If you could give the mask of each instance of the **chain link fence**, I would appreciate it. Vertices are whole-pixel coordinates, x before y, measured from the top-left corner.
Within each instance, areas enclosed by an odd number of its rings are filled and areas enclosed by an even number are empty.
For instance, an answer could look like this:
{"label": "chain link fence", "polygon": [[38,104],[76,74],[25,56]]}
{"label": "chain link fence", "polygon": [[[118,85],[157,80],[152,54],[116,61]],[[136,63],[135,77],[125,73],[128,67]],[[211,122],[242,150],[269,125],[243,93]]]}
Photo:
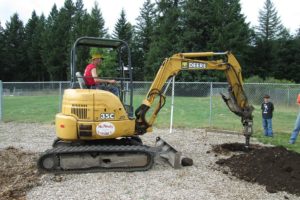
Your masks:
{"label": "chain link fence", "polygon": [[[228,83],[216,82],[174,82],[174,108],[173,123],[175,127],[198,128],[208,127],[212,128],[216,127],[240,131],[241,127],[240,118],[231,116],[235,115],[231,113],[223,102],[220,93],[227,95]],[[36,102],[31,99],[40,97],[53,99],[54,109],[53,113],[60,112],[63,93],[63,90],[70,87],[70,82],[0,82],[0,120],[7,121],[14,120],[9,118],[10,112],[9,108],[14,107],[31,105]],[[271,100],[275,106],[275,112],[278,107],[284,109],[297,111],[296,99],[300,89],[300,84],[278,84],[256,83],[244,84],[244,88],[250,103],[256,108],[254,113],[258,119],[260,112],[260,106],[263,100],[263,96],[267,94],[271,96]],[[156,125],[162,127],[169,127],[171,114],[172,84],[166,84],[164,89],[166,97],[166,104],[160,112],[157,119]],[[134,109],[136,109],[142,102],[151,86],[151,82],[133,82]],[[17,113],[11,115],[26,115],[26,113]],[[41,109],[37,103],[36,109]],[[233,119],[228,123],[228,118]],[[25,97],[31,97],[27,101]]]}

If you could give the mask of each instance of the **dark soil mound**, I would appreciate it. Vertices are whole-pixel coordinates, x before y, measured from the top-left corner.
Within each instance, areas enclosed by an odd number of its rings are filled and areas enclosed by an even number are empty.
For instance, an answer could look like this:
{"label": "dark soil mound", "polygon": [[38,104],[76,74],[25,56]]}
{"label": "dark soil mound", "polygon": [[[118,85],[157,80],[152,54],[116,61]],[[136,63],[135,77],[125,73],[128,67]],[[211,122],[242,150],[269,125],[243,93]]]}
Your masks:
{"label": "dark soil mound", "polygon": [[0,151],[0,186],[1,184],[0,191],[0,199],[6,200],[9,199],[18,199],[18,200],[26,198],[26,191],[37,185],[39,181],[39,176],[37,171],[35,159],[37,155],[30,153],[22,151],[13,147],[8,148]]}
{"label": "dark soil mound", "polygon": [[227,159],[219,159],[216,163],[220,165],[229,167],[233,175],[241,179],[251,182],[257,182],[258,184],[265,185],[268,192],[273,193],[280,191],[284,191],[288,192],[292,194],[300,195],[300,154],[290,151],[283,147],[268,147],[252,146],[248,149],[243,148],[243,144],[234,143],[232,144],[224,144],[219,146],[215,146],[213,150],[217,153],[232,151],[243,151],[246,152],[238,155],[234,155]]}

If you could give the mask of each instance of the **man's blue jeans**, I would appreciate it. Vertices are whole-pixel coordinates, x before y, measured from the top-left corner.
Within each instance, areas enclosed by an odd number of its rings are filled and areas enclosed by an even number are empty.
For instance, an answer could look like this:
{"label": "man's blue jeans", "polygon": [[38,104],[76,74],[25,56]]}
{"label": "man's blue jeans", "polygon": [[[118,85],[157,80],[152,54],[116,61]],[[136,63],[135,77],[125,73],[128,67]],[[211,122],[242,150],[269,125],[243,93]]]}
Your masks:
{"label": "man's blue jeans", "polygon": [[91,86],[90,90],[91,89],[99,89],[109,91],[119,97],[120,93],[118,87],[114,86],[100,85],[101,86],[97,85],[95,86]]}
{"label": "man's blue jeans", "polygon": [[272,119],[264,119],[263,117],[262,122],[262,123],[264,130],[264,135],[267,136],[271,137],[273,136],[272,123]]}
{"label": "man's blue jeans", "polygon": [[295,124],[294,129],[292,132],[290,139],[290,143],[293,144],[294,144],[296,140],[300,130],[300,111],[299,113],[296,120]]}

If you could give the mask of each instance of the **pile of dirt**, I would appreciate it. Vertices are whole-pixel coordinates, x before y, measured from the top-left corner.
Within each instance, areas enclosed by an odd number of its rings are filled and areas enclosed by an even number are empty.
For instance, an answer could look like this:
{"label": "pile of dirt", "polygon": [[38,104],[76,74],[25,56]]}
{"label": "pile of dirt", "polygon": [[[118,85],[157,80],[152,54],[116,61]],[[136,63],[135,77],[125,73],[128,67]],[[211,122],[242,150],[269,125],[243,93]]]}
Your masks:
{"label": "pile of dirt", "polygon": [[9,147],[0,151],[0,186],[1,184],[0,191],[0,199],[15,199],[20,200],[26,198],[26,192],[38,184],[40,180],[36,165],[37,154],[29,153],[13,147]]}
{"label": "pile of dirt", "polygon": [[[233,175],[241,179],[251,182],[255,182],[262,185],[266,186],[266,190],[271,193],[274,193],[278,191],[285,191],[296,195],[300,195],[300,154],[290,151],[283,147],[264,147],[256,145],[250,146],[250,148],[246,149],[243,144],[235,143],[229,144],[224,144],[213,147],[213,151],[217,153],[223,153],[227,154],[231,151],[240,151],[244,153],[236,155],[231,156],[230,158],[217,160],[219,161],[215,162],[221,166],[225,166],[229,167],[232,174]],[[224,172],[227,171],[223,167]]]}

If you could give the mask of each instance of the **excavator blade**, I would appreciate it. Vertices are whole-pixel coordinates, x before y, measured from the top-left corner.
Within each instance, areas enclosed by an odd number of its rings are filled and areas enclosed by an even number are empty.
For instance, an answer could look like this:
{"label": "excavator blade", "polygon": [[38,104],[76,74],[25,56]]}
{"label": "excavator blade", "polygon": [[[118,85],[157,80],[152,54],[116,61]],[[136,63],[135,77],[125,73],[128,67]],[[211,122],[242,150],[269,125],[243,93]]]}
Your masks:
{"label": "excavator blade", "polygon": [[183,166],[192,166],[193,164],[193,160],[187,157],[182,156],[182,152],[179,152],[173,147],[168,143],[159,137],[157,137],[156,140],[156,144],[155,146],[157,154],[156,155],[162,158],[166,159],[173,168],[178,169],[182,167]]}

